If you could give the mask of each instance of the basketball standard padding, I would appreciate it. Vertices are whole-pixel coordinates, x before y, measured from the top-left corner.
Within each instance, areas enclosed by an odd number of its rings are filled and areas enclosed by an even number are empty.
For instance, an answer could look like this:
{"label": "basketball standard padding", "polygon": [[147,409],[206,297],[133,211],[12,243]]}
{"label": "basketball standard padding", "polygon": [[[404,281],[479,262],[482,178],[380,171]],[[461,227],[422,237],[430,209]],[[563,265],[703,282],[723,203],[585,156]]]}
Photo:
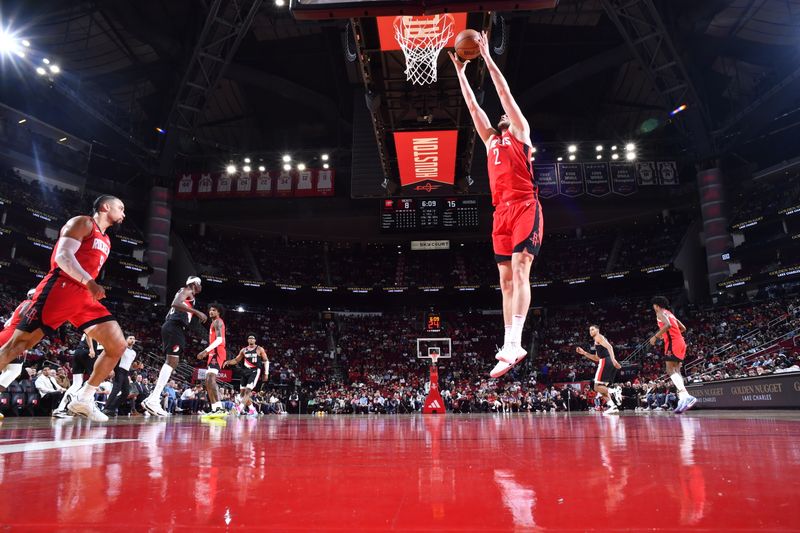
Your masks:
{"label": "basketball standard padding", "polygon": [[463,60],[471,60],[477,58],[480,54],[479,44],[478,43],[479,33],[472,29],[465,29],[458,34],[455,41],[455,49],[458,56]]}

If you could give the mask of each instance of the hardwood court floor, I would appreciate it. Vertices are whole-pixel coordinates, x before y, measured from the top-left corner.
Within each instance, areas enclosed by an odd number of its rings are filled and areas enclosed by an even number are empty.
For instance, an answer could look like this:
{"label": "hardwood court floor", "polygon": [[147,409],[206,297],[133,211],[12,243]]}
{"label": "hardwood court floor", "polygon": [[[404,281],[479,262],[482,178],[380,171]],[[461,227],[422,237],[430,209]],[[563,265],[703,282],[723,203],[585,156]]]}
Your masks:
{"label": "hardwood court floor", "polygon": [[562,531],[611,530],[800,531],[800,412],[708,412],[673,414],[625,414],[614,418],[591,414],[272,417],[205,423],[188,416],[165,420],[121,418],[106,424],[92,424],[85,420],[7,419],[0,426],[0,530],[82,531],[259,530],[346,531],[383,530]]}

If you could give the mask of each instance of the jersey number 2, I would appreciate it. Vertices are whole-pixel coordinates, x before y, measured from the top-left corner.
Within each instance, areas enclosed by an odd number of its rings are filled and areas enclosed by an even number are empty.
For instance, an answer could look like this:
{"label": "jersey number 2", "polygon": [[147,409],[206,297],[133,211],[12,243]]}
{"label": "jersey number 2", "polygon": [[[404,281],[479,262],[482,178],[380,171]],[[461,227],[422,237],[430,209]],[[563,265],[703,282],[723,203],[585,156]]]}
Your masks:
{"label": "jersey number 2", "polygon": [[498,148],[494,148],[493,151],[495,155],[495,160],[494,164],[496,165],[500,165],[501,163],[500,159],[499,158],[499,150]]}

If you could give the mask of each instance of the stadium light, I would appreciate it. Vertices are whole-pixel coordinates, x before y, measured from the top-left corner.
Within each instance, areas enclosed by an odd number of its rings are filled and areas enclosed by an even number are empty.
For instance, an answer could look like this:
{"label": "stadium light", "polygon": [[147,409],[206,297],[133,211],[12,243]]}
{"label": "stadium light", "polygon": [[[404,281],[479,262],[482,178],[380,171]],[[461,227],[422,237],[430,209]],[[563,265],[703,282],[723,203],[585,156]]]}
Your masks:
{"label": "stadium light", "polygon": [[577,150],[577,146],[573,144],[572,144],[568,146],[568,152],[571,153],[575,153]]}
{"label": "stadium light", "polygon": [[230,164],[226,167],[226,171],[228,174],[232,174],[236,173],[236,166],[232,164]]}
{"label": "stadium light", "polygon": [[304,171],[306,170],[306,166],[304,163],[300,163],[297,165],[297,169],[300,171]]}
{"label": "stadium light", "polygon": [[617,145],[613,145],[611,148],[612,151],[616,151],[617,149]]}
{"label": "stadium light", "polygon": [[21,42],[22,45],[27,48],[30,47],[30,41],[26,40],[28,39],[23,39]]}
{"label": "stadium light", "polygon": [[275,5],[278,7],[283,7],[285,4],[285,0],[275,0]]}
{"label": "stadium light", "polygon": [[251,159],[249,157],[245,157],[244,159],[244,163],[248,164],[251,163]]}
{"label": "stadium light", "polygon": [[162,135],[166,133],[166,130],[160,127],[156,127],[155,130],[157,132]]}
{"label": "stadium light", "polygon": [[27,119],[23,118],[18,121],[18,124],[23,124],[28,121],[27,120]]}
{"label": "stadium light", "polygon": [[240,313],[245,312],[245,311],[244,307],[240,305],[240,306],[237,307],[236,311]]}
{"label": "stadium light", "polygon": [[563,157],[559,156],[557,157],[557,161],[559,161],[559,162],[563,160]]}
{"label": "stadium light", "polygon": [[284,163],[288,163],[291,162],[291,156],[287,154],[285,155],[283,155],[282,159]]}
{"label": "stadium light", "polygon": [[635,160],[636,158],[636,153],[632,151],[628,151],[626,154],[626,159],[629,160]]}
{"label": "stadium light", "polygon": [[18,43],[12,34],[7,31],[3,29],[0,29],[0,54],[9,54],[16,51],[18,47]]}
{"label": "stadium light", "polygon": [[260,172],[264,172],[266,170],[265,167],[266,166],[260,165],[258,168]]}
{"label": "stadium light", "polygon": [[323,166],[324,169],[329,169],[330,167],[331,166],[327,163],[324,163]]}
{"label": "stadium light", "polygon": [[288,163],[287,163],[283,165],[283,170],[288,172],[289,171],[291,170],[291,165]]}
{"label": "stadium light", "polygon": [[613,153],[611,157],[612,159],[613,160],[617,160],[619,158],[619,154],[615,153],[614,154]]}
{"label": "stadium light", "polygon": [[576,157],[574,154],[570,154],[569,156],[569,160],[572,161],[573,161],[577,158]]}
{"label": "stadium light", "polygon": [[47,71],[42,67],[37,67],[36,70],[37,74],[41,76],[42,76],[46,75]]}
{"label": "stadium light", "polygon": [[601,160],[602,159],[602,155],[601,154],[597,154],[596,157],[597,160]]}
{"label": "stadium light", "polygon": [[244,167],[243,165],[243,170],[245,173],[249,173],[251,171],[251,167],[249,165],[245,165]]}
{"label": "stadium light", "polygon": [[51,63],[49,59],[45,57],[42,60],[43,63],[47,65],[49,65]]}
{"label": "stadium light", "polygon": [[57,65],[50,65],[49,69],[51,73],[56,74],[60,73],[60,67]]}
{"label": "stadium light", "polygon": [[67,141],[67,137],[63,137],[59,139],[59,142],[63,142]]}
{"label": "stadium light", "polygon": [[596,147],[596,151],[599,152],[604,150],[602,149],[604,149],[602,145],[597,145]]}
{"label": "stadium light", "polygon": [[672,111],[670,112],[670,116],[674,116],[682,112],[687,109],[687,104],[682,104],[676,108]]}
{"label": "stadium light", "polygon": [[321,155],[321,160],[324,161],[328,161],[329,159],[329,154],[325,153]]}
{"label": "stadium light", "polygon": [[625,150],[628,152],[633,152],[635,149],[635,145],[632,143],[627,143],[625,146]]}

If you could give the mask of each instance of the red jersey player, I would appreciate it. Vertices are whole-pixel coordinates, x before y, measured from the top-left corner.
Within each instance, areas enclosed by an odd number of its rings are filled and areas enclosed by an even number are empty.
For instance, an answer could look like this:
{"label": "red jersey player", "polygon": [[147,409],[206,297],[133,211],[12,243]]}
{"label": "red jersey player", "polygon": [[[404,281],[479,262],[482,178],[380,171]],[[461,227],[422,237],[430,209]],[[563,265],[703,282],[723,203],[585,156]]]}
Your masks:
{"label": "red jersey player", "polygon": [[225,366],[226,357],[225,336],[225,325],[222,317],[224,313],[224,307],[219,304],[213,304],[209,306],[208,316],[212,321],[209,330],[209,345],[197,355],[198,359],[207,358],[207,365],[205,383],[211,408],[211,412],[208,416],[212,418],[218,418],[223,417],[227,414],[219,400],[219,393],[216,381],[219,370]]}
{"label": "red jersey player", "polygon": [[[32,302],[32,298],[36,289],[30,289],[27,294],[27,298],[17,306],[11,316],[6,322],[0,334],[0,346],[4,345],[11,337],[14,331],[21,320],[21,316],[27,309]],[[5,369],[0,374],[0,392],[5,391],[12,382],[21,374],[23,366],[23,362],[15,362],[7,365]],[[0,419],[4,418],[1,412],[0,414]]]}
{"label": "red jersey player", "polygon": [[681,372],[681,367],[686,355],[686,344],[682,334],[687,330],[680,320],[668,309],[669,303],[668,299],[662,296],[652,298],[651,304],[655,312],[659,329],[650,339],[650,344],[654,345],[660,337],[664,342],[666,370],[677,389],[679,401],[675,413],[680,414],[690,409],[697,403],[697,399],[687,392]]}
{"label": "red jersey player", "polygon": [[534,258],[539,254],[543,232],[543,217],[531,164],[532,148],[529,125],[512,95],[503,75],[491,57],[485,32],[478,39],[479,47],[505,112],[495,128],[479,105],[466,77],[465,68],[469,61],[462,62],[451,52],[450,56],[456,69],[461,88],[477,132],[487,148],[489,183],[495,208],[492,234],[493,248],[499,271],[500,285],[502,293],[505,334],[503,346],[496,356],[498,362],[490,373],[492,378],[501,377],[528,354],[521,346],[521,336],[531,299],[529,275]]}
{"label": "red jersey player", "polygon": [[74,414],[87,417],[95,421],[105,421],[109,418],[95,406],[94,395],[97,387],[112,371],[126,348],[125,338],[117,322],[100,301],[105,297],[105,289],[95,281],[110,252],[110,239],[106,233],[109,228],[122,222],[126,216],[123,202],[114,196],[103,195],[94,200],[92,216],[75,216],[62,227],[50,261],[50,270],[36,288],[32,300],[8,342],[0,348],[0,370],[4,369],[11,361],[38,343],[46,333],[50,334],[67,322],[89,334],[104,346],[105,350],[96,362],[92,374],[68,408]]}

